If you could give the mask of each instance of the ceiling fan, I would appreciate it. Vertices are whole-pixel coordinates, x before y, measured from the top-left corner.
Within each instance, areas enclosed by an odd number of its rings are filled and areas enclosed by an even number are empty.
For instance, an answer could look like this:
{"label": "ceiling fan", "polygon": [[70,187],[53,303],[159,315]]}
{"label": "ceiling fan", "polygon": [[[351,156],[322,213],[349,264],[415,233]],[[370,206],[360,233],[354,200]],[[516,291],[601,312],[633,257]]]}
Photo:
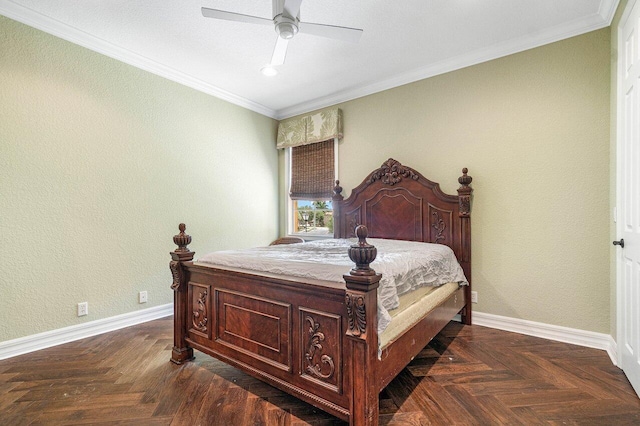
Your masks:
{"label": "ceiling fan", "polygon": [[272,0],[273,12],[273,18],[271,19],[208,8],[201,7],[203,17],[265,25],[274,25],[277,36],[276,43],[269,66],[275,66],[284,64],[288,43],[298,32],[334,39],[352,42],[357,42],[364,30],[360,29],[313,23],[301,22],[299,16],[301,0]]}

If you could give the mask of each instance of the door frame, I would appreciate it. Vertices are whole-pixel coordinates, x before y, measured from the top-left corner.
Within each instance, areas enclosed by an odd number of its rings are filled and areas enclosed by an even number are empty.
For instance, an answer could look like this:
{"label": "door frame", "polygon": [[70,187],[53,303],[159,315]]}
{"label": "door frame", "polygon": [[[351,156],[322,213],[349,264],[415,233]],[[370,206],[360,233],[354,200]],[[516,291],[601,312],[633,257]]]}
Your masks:
{"label": "door frame", "polygon": [[[622,164],[624,129],[623,117],[624,99],[623,87],[624,73],[624,57],[625,41],[622,32],[624,26],[629,18],[632,10],[636,4],[637,0],[629,0],[627,4],[616,29],[617,35],[616,83],[616,185],[616,194],[615,209],[613,216],[615,223],[615,230],[616,234],[613,239],[617,240],[623,231],[620,219],[621,210],[621,200],[623,199],[622,188],[622,175],[623,169]],[[622,275],[622,251],[616,246],[614,246],[616,266],[616,365],[621,368],[622,360],[622,351],[617,349],[618,344],[622,341],[622,314],[623,310],[622,291],[623,284]]]}

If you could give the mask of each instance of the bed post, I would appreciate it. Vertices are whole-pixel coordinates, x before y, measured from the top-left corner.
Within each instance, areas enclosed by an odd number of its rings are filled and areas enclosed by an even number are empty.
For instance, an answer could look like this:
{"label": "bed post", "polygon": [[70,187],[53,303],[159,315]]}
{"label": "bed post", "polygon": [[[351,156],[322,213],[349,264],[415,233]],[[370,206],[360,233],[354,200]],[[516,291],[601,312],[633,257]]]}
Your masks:
{"label": "bed post", "polygon": [[172,362],[179,365],[187,361],[194,359],[192,348],[187,346],[186,340],[187,282],[183,266],[184,262],[192,261],[195,253],[189,250],[187,245],[191,243],[191,236],[185,234],[185,224],[181,223],[179,226],[180,233],[173,237],[174,243],[179,247],[170,253],[172,258],[170,264],[170,269],[172,273],[173,279],[171,287],[174,291],[174,344],[171,359]]}
{"label": "bed post", "polygon": [[459,214],[461,226],[461,242],[462,250],[460,262],[466,277],[469,283],[465,288],[465,295],[466,303],[461,315],[462,322],[468,325],[472,325],[471,290],[471,249],[470,245],[471,235],[470,220],[471,200],[471,196],[473,189],[469,186],[472,181],[472,177],[467,175],[468,169],[463,167],[462,172],[464,174],[457,179],[461,186],[458,188],[459,208]]}
{"label": "bed post", "polygon": [[332,197],[333,217],[334,232],[334,238],[340,238],[341,226],[338,222],[339,217],[340,219],[340,214],[341,202],[345,199],[342,195],[343,188],[339,185],[340,181],[336,179],[335,185],[333,190],[334,194]]}
{"label": "bed post", "polygon": [[356,235],[360,241],[349,248],[349,256],[357,265],[344,278],[347,289],[345,299],[348,322],[347,339],[349,343],[351,356],[351,382],[352,390],[350,400],[350,425],[377,425],[379,409],[378,394],[378,383],[374,364],[377,360],[378,341],[377,328],[377,290],[381,276],[368,266],[374,261],[377,254],[376,248],[366,242],[367,230],[365,226],[360,225],[356,229]]}

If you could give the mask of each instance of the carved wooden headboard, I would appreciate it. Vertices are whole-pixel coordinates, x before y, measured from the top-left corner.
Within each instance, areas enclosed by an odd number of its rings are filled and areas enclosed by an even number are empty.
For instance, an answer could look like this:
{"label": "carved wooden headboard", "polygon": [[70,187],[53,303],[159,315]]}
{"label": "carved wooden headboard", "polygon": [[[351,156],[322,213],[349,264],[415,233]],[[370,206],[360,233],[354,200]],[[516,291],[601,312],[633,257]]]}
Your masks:
{"label": "carved wooden headboard", "polygon": [[349,198],[345,199],[341,196],[342,189],[337,180],[333,198],[334,220],[334,238],[350,238],[355,236],[355,227],[360,224],[368,226],[368,237],[427,242],[445,244],[452,248],[465,272],[467,279],[471,279],[470,263],[471,259],[470,206],[471,194],[473,190],[469,185],[473,179],[467,173],[467,168],[463,169],[463,174],[458,180],[461,185],[458,190],[458,196],[443,193],[438,184],[429,180],[413,169],[403,165],[393,159],[389,159],[379,168],[370,173],[360,185],[353,190]]}

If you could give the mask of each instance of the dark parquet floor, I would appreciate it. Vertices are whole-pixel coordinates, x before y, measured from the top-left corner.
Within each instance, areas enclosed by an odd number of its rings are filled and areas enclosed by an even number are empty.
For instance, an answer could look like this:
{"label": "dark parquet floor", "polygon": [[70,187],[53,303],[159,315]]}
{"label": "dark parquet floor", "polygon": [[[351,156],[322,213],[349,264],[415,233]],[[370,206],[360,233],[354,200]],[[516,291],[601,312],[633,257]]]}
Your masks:
{"label": "dark parquet floor", "polygon": [[[172,320],[166,318],[25,355],[0,361],[0,425],[56,425],[69,424],[124,425],[339,425],[344,423],[329,415],[210,357],[198,352],[194,362],[178,367],[169,362],[172,339]],[[612,364],[605,352],[481,327],[450,323],[380,395],[380,425],[511,425],[640,424],[640,401],[621,371]]]}

